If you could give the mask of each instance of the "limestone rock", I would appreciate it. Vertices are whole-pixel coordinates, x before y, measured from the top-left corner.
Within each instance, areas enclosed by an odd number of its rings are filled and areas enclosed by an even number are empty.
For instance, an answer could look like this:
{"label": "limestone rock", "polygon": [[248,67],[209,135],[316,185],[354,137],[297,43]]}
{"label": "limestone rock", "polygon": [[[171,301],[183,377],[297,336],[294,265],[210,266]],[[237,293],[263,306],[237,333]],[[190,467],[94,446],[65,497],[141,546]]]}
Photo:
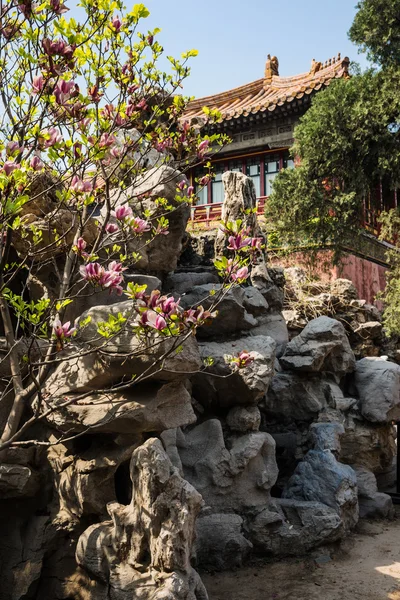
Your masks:
{"label": "limestone rock", "polygon": [[[257,220],[257,216],[253,210],[256,208],[256,194],[254,184],[251,178],[241,173],[229,171],[222,174],[222,180],[224,188],[224,199],[221,218],[223,222],[235,221],[241,218],[244,229],[249,229],[250,236],[256,237],[260,231]],[[226,248],[226,236],[220,229],[217,233],[215,247],[216,255],[223,255]]]}
{"label": "limestone rock", "polygon": [[218,301],[218,314],[209,324],[198,329],[197,334],[199,338],[207,338],[227,336],[250,329],[257,326],[257,321],[251,314],[247,312],[244,305],[245,301],[245,294],[244,289],[238,286],[232,288],[222,297],[223,288],[221,284],[205,284],[200,286],[196,286],[188,293],[181,298],[181,306],[186,309],[192,306],[202,305],[205,309],[209,309],[212,304],[216,302],[221,294],[221,300]]}
{"label": "limestone rock", "polygon": [[281,313],[271,312],[269,314],[265,314],[259,317],[257,326],[250,330],[250,335],[254,336],[259,335],[270,336],[276,343],[276,353],[278,357],[281,357],[284,353],[289,340],[288,328],[286,322]]}
{"label": "limestone rock", "polygon": [[279,372],[274,375],[271,381],[267,394],[261,405],[261,411],[265,414],[267,419],[280,419],[286,422],[299,421],[309,421],[315,419],[319,413],[327,404],[324,386],[319,377],[311,376],[306,377],[301,374],[289,372]]}
{"label": "limestone rock", "polygon": [[331,284],[331,293],[339,298],[342,303],[349,303],[353,300],[358,299],[358,294],[356,289],[353,283],[347,279],[339,278],[334,280]]}
{"label": "limestone rock", "polygon": [[250,278],[252,284],[263,296],[271,309],[278,311],[282,309],[284,300],[284,294],[283,289],[275,284],[270,275],[265,263],[263,262],[252,267]]}
{"label": "limestone rock", "polygon": [[[191,396],[182,381],[175,381],[164,385],[156,384],[142,384],[130,390],[112,393],[100,393],[86,396],[82,400],[74,402],[58,409],[48,415],[47,420],[52,426],[63,432],[74,433],[86,432],[125,433],[159,432],[194,423],[196,419],[191,402]],[[64,403],[66,398],[58,397],[58,403]],[[69,399],[73,400],[74,395],[70,394]]]}
{"label": "limestone rock", "polygon": [[197,520],[196,561],[202,568],[210,569],[214,571],[230,569],[236,568],[240,568],[245,560],[249,555],[253,546],[244,536],[242,532],[243,520],[238,514],[222,514],[219,513],[202,516]]}
{"label": "limestone rock", "polygon": [[361,466],[371,471],[376,475],[387,471],[392,465],[393,459],[396,454],[395,430],[392,424],[372,424],[348,417],[345,424],[345,432],[341,439],[341,444],[340,461],[347,464]]}
{"label": "limestone rock", "polygon": [[[90,526],[81,536],[78,542],[76,556],[78,563],[94,579],[103,583],[107,600],[189,600],[207,600],[208,596],[198,575],[191,566],[190,561],[194,538],[196,517],[200,510],[202,502],[200,494],[188,483],[182,479],[170,462],[159,440],[150,439],[133,452],[130,469],[133,487],[132,501],[127,507],[114,502],[107,506],[111,520]],[[93,599],[88,588],[88,597]]]}
{"label": "limestone rock", "polygon": [[261,432],[244,434],[231,440],[229,450],[226,446],[223,435],[221,422],[215,418],[202,423],[184,435],[184,440],[179,442],[178,450],[182,463],[185,477],[202,495],[207,505],[211,506],[214,512],[240,512],[246,508],[265,505],[269,501],[271,488],[275,484],[278,472],[275,457],[275,442],[269,434]]}
{"label": "limestone rock", "polygon": [[248,523],[249,536],[256,549],[278,556],[299,556],[320,545],[334,542],[343,537],[344,533],[343,523],[335,510],[319,502],[308,502],[290,499],[274,499],[270,506],[259,513],[252,519]]}
{"label": "limestone rock", "polygon": [[[231,342],[205,342],[199,344],[200,354],[203,360],[211,357],[214,362],[205,372],[199,373],[193,377],[193,395],[201,404],[229,407],[237,405],[256,405],[266,392],[272,377],[274,369],[275,349],[275,343],[271,338],[263,336],[252,337],[240,338]],[[245,350],[251,354],[253,361],[244,368],[232,370],[224,357],[237,355],[239,351]]]}
{"label": "limestone rock", "polygon": [[400,366],[382,359],[369,357],[371,358],[365,358],[357,362],[355,374],[355,384],[360,400],[360,406],[361,412],[364,418],[374,423],[384,423],[400,418]]}
{"label": "limestone rock", "polygon": [[[120,205],[129,204],[135,215],[142,216],[147,209],[153,214],[164,214],[164,209],[158,208],[155,202],[157,198],[165,198],[174,208],[167,215],[169,226],[167,235],[158,235],[150,241],[150,234],[145,234],[139,238],[135,236],[131,238],[128,245],[128,252],[140,252],[141,258],[137,264],[138,269],[144,270],[148,273],[168,273],[176,269],[179,256],[181,251],[187,223],[190,215],[190,208],[187,203],[177,204],[175,200],[177,184],[182,180],[187,181],[184,175],[165,164],[148,170],[145,174],[137,179],[133,185],[124,190],[116,190],[112,196],[111,201],[112,205]],[[102,208],[102,218],[106,213],[106,207]]]}
{"label": "limestone rock", "polygon": [[340,444],[340,439],[345,431],[343,425],[338,423],[312,423],[310,430],[310,436],[315,449],[320,451],[329,450],[333,453],[335,457],[339,456],[341,447]]}
{"label": "limestone rock", "polygon": [[6,464],[2,463],[0,466],[0,498],[5,499],[13,498],[30,497],[34,496],[37,491],[40,484],[39,474],[36,471],[29,467],[16,464]]}
{"label": "limestone rock", "polygon": [[301,333],[287,345],[285,353],[281,359],[281,363],[284,368],[309,372],[322,371],[328,371],[340,374],[350,372],[354,369],[355,359],[343,326],[339,321],[323,316],[310,321]]}
{"label": "limestone rock", "polygon": [[227,423],[229,428],[233,431],[244,433],[251,431],[258,431],[260,426],[261,418],[260,412],[257,406],[234,406],[229,412],[227,416]]}
{"label": "limestone rock", "polygon": [[195,286],[211,284],[219,284],[219,278],[215,273],[205,272],[178,272],[169,275],[165,281],[163,289],[167,292],[172,292],[179,295],[189,293]]}
{"label": "limestone rock", "polygon": [[345,529],[350,529],[355,526],[358,520],[357,478],[352,468],[338,462],[330,451],[310,450],[305,457],[299,464],[288,483],[284,493],[284,498],[304,501],[319,502],[335,509],[343,522]]}
{"label": "limestone rock", "polygon": [[375,475],[370,471],[362,467],[355,466],[354,469],[357,476],[360,516],[362,518],[374,518],[378,519],[385,518],[392,518],[394,515],[394,507],[390,496],[386,494],[378,492],[378,489]]}

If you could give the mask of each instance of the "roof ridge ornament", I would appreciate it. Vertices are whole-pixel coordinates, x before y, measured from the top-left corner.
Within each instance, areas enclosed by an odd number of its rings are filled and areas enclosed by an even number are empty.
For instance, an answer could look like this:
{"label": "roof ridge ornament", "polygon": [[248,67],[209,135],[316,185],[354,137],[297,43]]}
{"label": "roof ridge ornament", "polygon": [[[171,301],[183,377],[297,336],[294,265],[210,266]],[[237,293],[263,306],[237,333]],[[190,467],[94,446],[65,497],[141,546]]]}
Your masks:
{"label": "roof ridge ornament", "polygon": [[264,78],[265,80],[265,84],[268,85],[272,83],[272,80],[273,76],[279,76],[279,62],[277,57],[275,56],[271,57],[270,53],[269,55],[268,53],[265,69],[265,74]]}

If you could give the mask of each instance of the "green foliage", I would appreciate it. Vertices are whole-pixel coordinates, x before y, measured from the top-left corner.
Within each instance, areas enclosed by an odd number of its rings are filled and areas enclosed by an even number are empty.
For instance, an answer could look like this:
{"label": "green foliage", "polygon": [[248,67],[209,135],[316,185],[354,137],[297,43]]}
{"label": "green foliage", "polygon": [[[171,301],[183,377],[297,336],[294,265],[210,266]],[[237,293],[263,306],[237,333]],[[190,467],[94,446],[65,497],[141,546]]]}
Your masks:
{"label": "green foliage", "polygon": [[291,154],[300,158],[300,166],[293,170],[283,170],[275,180],[273,192],[267,204],[267,219],[270,231],[275,231],[284,242],[290,245],[304,245],[316,248],[326,245],[332,246],[338,259],[342,248],[350,243],[354,248],[360,229],[363,199],[368,190],[383,176],[394,187],[400,179],[399,129],[400,121],[400,97],[397,92],[400,84],[400,73],[393,68],[380,72],[370,71],[347,80],[339,80],[332,83],[327,90],[318,94],[295,130],[296,141]]}
{"label": "green foliage", "polygon": [[99,322],[97,326],[97,330],[98,334],[106,338],[110,338],[110,337],[119,333],[122,329],[127,320],[120,312],[116,316],[109,313],[108,320],[103,322]]}
{"label": "green foliage", "polygon": [[400,0],[363,0],[357,4],[358,11],[351,28],[349,32],[349,37],[355,44],[359,45],[362,52],[366,52],[371,61],[385,65],[391,64],[400,65]]}

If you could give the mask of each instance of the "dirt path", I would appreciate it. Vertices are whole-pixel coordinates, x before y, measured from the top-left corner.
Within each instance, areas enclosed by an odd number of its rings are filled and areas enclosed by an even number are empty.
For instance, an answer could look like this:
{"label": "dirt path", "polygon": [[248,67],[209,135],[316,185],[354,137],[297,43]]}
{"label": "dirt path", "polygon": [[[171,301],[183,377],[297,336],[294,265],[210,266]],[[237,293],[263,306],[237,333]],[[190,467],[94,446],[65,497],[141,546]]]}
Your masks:
{"label": "dirt path", "polygon": [[371,523],[361,522],[356,533],[343,543],[340,549],[333,553],[331,561],[326,551],[321,550],[321,554],[313,552],[314,559],[282,561],[277,563],[261,563],[232,573],[201,574],[211,600],[400,600],[400,512],[397,510],[397,519],[392,522]]}

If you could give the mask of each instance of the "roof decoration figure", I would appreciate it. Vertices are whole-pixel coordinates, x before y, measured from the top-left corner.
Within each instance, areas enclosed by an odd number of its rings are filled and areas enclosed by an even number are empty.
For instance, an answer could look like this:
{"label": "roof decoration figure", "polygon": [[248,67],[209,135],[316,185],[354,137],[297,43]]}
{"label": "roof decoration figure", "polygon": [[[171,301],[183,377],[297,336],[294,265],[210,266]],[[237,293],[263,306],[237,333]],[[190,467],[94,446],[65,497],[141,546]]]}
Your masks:
{"label": "roof decoration figure", "polygon": [[270,54],[268,54],[266,63],[265,72],[265,77],[266,83],[271,83],[272,81],[272,77],[275,76],[279,76],[279,62],[276,56],[273,56],[272,59]]}

